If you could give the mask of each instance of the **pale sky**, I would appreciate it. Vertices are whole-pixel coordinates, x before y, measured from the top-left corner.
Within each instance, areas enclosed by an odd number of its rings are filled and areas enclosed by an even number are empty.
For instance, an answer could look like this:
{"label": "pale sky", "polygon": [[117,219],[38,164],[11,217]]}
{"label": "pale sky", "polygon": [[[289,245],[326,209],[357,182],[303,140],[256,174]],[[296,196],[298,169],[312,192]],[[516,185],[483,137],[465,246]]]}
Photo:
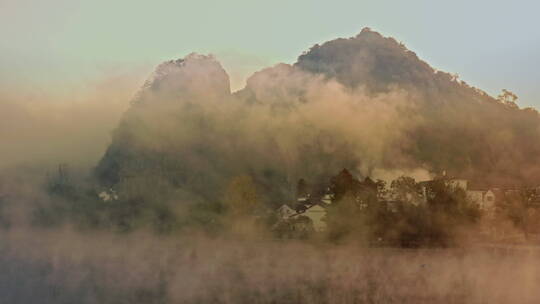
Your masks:
{"label": "pale sky", "polygon": [[191,52],[214,53],[231,76],[234,89],[238,89],[252,72],[279,62],[293,63],[300,54],[314,44],[336,38],[353,36],[366,26],[400,41],[437,69],[459,74],[461,79],[494,95],[504,88],[514,91],[520,98],[518,104],[540,108],[540,2],[519,0],[515,1],[480,0],[428,1],[413,0],[403,1],[380,1],[252,0],[199,0],[195,1],[149,0],[0,0],[0,87],[38,88],[48,90],[84,85],[85,81],[110,74],[134,71],[143,75],[150,73],[156,65],[165,60],[180,58]]}

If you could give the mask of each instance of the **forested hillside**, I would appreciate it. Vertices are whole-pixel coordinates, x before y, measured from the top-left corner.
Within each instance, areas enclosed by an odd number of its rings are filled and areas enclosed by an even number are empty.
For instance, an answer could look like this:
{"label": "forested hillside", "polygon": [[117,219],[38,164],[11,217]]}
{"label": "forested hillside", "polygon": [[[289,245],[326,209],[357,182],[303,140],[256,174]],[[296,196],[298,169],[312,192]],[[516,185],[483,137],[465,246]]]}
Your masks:
{"label": "forested hillside", "polygon": [[365,28],[355,37],[330,41],[313,47],[299,57],[295,65],[279,64],[256,73],[248,79],[246,88],[234,93],[230,93],[228,76],[219,63],[211,56],[192,54],[183,59],[167,62],[159,66],[137,95],[114,133],[112,143],[96,169],[96,177],[107,187],[128,188],[142,193],[171,193],[187,200],[215,200],[220,198],[230,181],[239,176],[248,175],[253,178],[265,201],[272,202],[290,199],[294,196],[294,185],[300,177],[322,182],[343,168],[350,168],[359,176],[384,177],[386,172],[415,172],[438,173],[444,171],[482,183],[500,185],[537,184],[540,177],[538,161],[540,154],[540,121],[537,110],[519,108],[509,94],[496,99],[444,72],[435,70],[400,43]]}

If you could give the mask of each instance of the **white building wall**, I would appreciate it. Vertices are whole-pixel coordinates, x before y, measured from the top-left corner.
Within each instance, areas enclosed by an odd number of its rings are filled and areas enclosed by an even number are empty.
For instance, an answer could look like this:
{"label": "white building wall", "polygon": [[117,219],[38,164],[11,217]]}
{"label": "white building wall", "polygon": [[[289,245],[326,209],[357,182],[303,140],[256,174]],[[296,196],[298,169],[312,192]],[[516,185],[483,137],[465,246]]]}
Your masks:
{"label": "white building wall", "polygon": [[288,206],[284,204],[277,210],[277,212],[280,217],[280,218],[285,219],[289,217],[295,213],[295,211],[291,208]]}
{"label": "white building wall", "polygon": [[311,219],[315,231],[321,232],[326,230],[327,229],[327,225],[325,220],[324,220],[326,216],[326,209],[320,206],[316,205],[306,210],[302,215],[306,216]]}
{"label": "white building wall", "polygon": [[488,210],[490,210],[494,208],[495,206],[495,201],[496,199],[495,194],[493,191],[489,190],[485,193],[484,198],[484,204],[483,209]]}
{"label": "white building wall", "polygon": [[460,188],[466,191],[468,187],[468,181],[464,179],[451,179],[448,181],[448,185],[455,188]]}
{"label": "white building wall", "polygon": [[483,209],[484,207],[484,192],[486,191],[476,190],[470,190],[466,192],[467,197],[471,203],[475,204],[479,206],[479,208]]}

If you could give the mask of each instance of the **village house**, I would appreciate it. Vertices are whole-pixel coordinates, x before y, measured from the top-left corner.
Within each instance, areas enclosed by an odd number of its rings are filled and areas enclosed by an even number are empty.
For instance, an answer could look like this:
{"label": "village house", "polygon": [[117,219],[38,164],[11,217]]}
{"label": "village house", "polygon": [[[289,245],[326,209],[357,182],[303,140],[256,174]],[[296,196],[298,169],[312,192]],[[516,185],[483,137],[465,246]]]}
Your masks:
{"label": "village house", "polygon": [[321,198],[321,202],[325,204],[326,205],[330,205],[332,202],[334,198],[334,195],[328,192]]}
{"label": "village house", "polygon": [[496,203],[501,203],[504,199],[504,194],[501,190],[496,188],[490,189],[470,189],[466,190],[466,193],[468,200],[477,205],[482,211],[489,212],[494,210],[496,206]]}
{"label": "village house", "polygon": [[297,198],[294,208],[287,204],[284,204],[277,209],[276,213],[281,223],[288,223],[291,227],[291,229],[298,231],[307,231],[324,232],[327,228],[326,220],[327,208],[332,202],[335,196],[328,190],[319,198],[314,198],[308,194]]}
{"label": "village house", "polygon": [[98,196],[102,201],[106,202],[116,200],[118,200],[118,195],[115,191],[115,190],[111,188],[112,189],[106,190],[105,190],[99,193]]}
{"label": "village house", "polygon": [[326,216],[327,212],[326,207],[324,207],[320,204],[315,204],[308,207],[304,211],[295,213],[288,218],[295,219],[299,217],[307,217],[311,222],[313,226],[314,231],[319,232],[324,232],[327,228],[326,220]]}
{"label": "village house", "polygon": [[[436,193],[437,182],[443,181],[446,186],[456,190],[460,189],[464,192],[467,199],[471,204],[475,204],[482,212],[490,218],[495,215],[495,210],[509,199],[513,195],[520,195],[520,190],[503,190],[495,187],[487,188],[479,188],[473,187],[473,184],[466,179],[449,177],[444,174],[432,180],[418,182],[420,188],[412,189],[413,193],[408,193],[402,197],[396,198],[395,195],[387,191],[382,191],[382,193],[377,193],[377,201],[385,206],[391,213],[399,213],[406,204],[411,204],[417,206],[427,203]],[[279,221],[276,227],[288,226],[293,231],[314,232],[323,232],[327,230],[327,224],[326,220],[328,208],[333,203],[335,196],[328,187],[323,193],[317,193],[312,196],[309,194],[300,195],[294,204],[283,204],[276,211]],[[368,178],[364,182],[359,184],[364,186],[355,195],[356,202],[360,209],[366,209],[368,206],[362,191],[368,191],[377,185]],[[537,203],[540,207],[540,187],[536,191],[530,205]]]}
{"label": "village house", "polygon": [[456,178],[446,178],[446,185],[454,189],[461,189],[465,191],[467,191],[469,183],[468,180],[464,179]]}
{"label": "village house", "polygon": [[277,213],[278,217],[282,220],[286,220],[287,219],[291,216],[297,212],[286,204],[283,204],[282,206],[277,209]]}
{"label": "village house", "polygon": [[[505,199],[505,192],[514,191],[516,190],[508,190],[504,191],[498,188],[490,188],[484,189],[471,187],[468,180],[459,178],[451,178],[443,174],[443,176],[439,178],[444,181],[446,185],[454,189],[462,189],[465,193],[467,198],[471,203],[476,204],[479,208],[481,210],[489,215],[493,215],[497,204],[501,204]],[[418,183],[421,185],[423,194],[424,202],[428,200],[432,194],[430,191],[430,187],[435,180],[431,180]]]}

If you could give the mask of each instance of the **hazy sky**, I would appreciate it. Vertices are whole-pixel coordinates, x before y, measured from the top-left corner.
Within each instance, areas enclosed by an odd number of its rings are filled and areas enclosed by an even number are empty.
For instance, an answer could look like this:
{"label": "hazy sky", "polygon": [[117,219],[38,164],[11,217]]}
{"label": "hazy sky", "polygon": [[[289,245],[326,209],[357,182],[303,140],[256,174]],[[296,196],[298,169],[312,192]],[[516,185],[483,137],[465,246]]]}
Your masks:
{"label": "hazy sky", "polygon": [[187,1],[81,0],[0,0],[0,87],[38,88],[44,90],[55,90],[77,87],[89,80],[121,73],[138,73],[145,76],[159,63],[165,60],[182,57],[191,52],[214,53],[231,75],[234,90],[241,87],[246,76],[266,66],[280,62],[293,63],[298,55],[314,44],[335,38],[354,36],[366,25],[384,35],[394,37],[436,68],[458,74],[464,80],[495,95],[504,87],[520,95],[519,104],[540,107],[540,4],[535,1],[458,0],[450,1],[353,1],[277,0],[270,1],[244,0],[215,1],[207,0]]}

